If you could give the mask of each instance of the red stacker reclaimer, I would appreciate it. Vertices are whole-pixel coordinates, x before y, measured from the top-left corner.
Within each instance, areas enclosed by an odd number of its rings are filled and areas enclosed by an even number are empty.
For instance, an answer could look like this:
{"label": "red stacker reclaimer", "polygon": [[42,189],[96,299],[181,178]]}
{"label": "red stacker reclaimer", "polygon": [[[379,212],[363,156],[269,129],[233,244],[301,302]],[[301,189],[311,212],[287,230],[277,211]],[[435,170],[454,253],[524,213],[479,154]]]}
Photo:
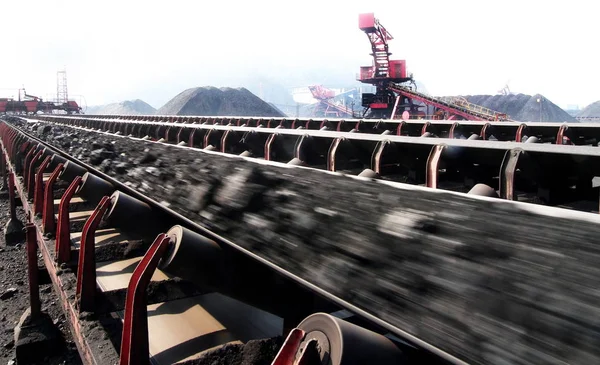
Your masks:
{"label": "red stacker reclaimer", "polygon": [[[358,81],[376,86],[376,93],[362,93],[362,105],[364,109],[363,117],[380,119],[411,118],[447,119],[486,120],[508,120],[506,115],[468,102],[465,98],[457,97],[434,97],[417,91],[412,75],[407,74],[406,60],[391,60],[388,42],[394,38],[372,13],[359,14],[359,28],[366,33],[371,45],[373,61],[373,65],[361,67]],[[431,117],[421,110],[427,105],[432,106],[434,110]]]}

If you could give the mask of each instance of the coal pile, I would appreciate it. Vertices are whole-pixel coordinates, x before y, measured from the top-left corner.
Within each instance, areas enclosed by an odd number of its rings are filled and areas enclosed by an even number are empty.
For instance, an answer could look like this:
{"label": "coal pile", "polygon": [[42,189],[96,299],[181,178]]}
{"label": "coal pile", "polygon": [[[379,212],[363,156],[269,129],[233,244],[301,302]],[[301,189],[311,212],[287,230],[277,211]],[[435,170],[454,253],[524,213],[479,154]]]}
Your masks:
{"label": "coal pile", "polygon": [[91,115],[151,115],[155,113],[156,109],[150,105],[143,101],[139,99],[129,101],[125,101],[118,103],[114,103],[98,106],[93,106],[86,109],[85,113]]}
{"label": "coal pile", "polygon": [[578,115],[578,117],[588,117],[600,118],[600,101],[597,101],[585,107]]}
{"label": "coal pile", "polygon": [[510,95],[470,95],[464,97],[471,103],[476,104],[498,112],[507,114],[510,119],[518,121],[527,122],[576,122],[575,118],[543,96],[538,94],[532,96],[524,94],[514,94]]}
{"label": "coal pile", "polygon": [[157,111],[156,114],[161,115],[190,115],[213,116],[239,116],[262,117],[284,117],[285,115],[246,89],[244,88],[228,88],[200,87],[185,90],[173,98]]}
{"label": "coal pile", "polygon": [[[600,253],[596,243],[600,227],[592,214],[587,221],[535,213],[523,206],[501,201],[484,201],[439,191],[434,199],[424,190],[400,189],[391,186],[303,169],[286,169],[193,150],[61,127],[52,127],[39,137],[54,142],[61,135],[73,136],[69,152],[87,162],[99,145],[115,153],[100,162],[103,171],[187,217],[311,283],[436,346],[470,363],[477,364],[600,364],[600,294],[596,289],[600,284]],[[232,358],[239,359],[240,350],[231,349]],[[129,167],[120,173],[116,167],[125,162]]]}

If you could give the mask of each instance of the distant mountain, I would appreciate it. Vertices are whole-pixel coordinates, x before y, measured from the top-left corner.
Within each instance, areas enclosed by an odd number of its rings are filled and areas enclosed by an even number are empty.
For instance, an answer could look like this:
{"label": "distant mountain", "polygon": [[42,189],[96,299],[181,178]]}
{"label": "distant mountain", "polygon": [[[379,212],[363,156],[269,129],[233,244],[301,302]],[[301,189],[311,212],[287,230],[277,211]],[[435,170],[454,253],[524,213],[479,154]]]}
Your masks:
{"label": "distant mountain", "polygon": [[160,108],[156,113],[160,115],[186,115],[209,116],[238,116],[261,117],[283,117],[285,115],[255,95],[245,88],[231,88],[227,87],[219,88],[208,86],[187,89],[177,95]]}
{"label": "distant mountain", "polygon": [[134,99],[136,100],[125,101],[118,103],[113,103],[104,105],[96,106],[90,106],[85,110],[85,114],[92,115],[148,115],[155,114],[156,110],[155,108],[143,101],[139,99]]}
{"label": "distant mountain", "polygon": [[594,118],[600,117],[600,101],[597,101],[587,106],[583,109],[581,111],[577,116],[578,117],[596,117]]}

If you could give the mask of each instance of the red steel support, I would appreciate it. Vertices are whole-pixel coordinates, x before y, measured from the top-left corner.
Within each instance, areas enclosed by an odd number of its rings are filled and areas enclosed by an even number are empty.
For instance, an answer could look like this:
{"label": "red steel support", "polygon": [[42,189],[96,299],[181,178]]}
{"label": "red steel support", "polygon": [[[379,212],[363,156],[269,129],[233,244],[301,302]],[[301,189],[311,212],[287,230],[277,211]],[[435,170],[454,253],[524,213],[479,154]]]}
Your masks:
{"label": "red steel support", "polygon": [[8,189],[7,174],[6,163],[6,157],[4,153],[4,151],[0,151],[0,173],[2,177],[2,186],[0,187],[0,191],[7,191]]}
{"label": "red steel support", "polygon": [[10,172],[8,178],[9,199],[10,211],[10,219],[16,220],[18,219],[16,215],[16,204],[15,177],[14,173]]}
{"label": "red steel support", "polygon": [[226,149],[227,139],[231,131],[232,130],[226,130],[223,134],[221,138],[220,147],[220,152],[225,153],[226,153]]}
{"label": "red steel support", "polygon": [[42,217],[42,221],[43,229],[44,233],[55,233],[56,227],[53,190],[54,184],[59,175],[62,171],[63,167],[63,163],[59,163],[56,168],[50,176],[46,183],[45,187],[44,200],[44,205]]}
{"label": "red steel support", "polygon": [[146,290],[153,274],[161,259],[167,251],[170,240],[164,233],[160,233],[157,237],[133,272],[127,289],[120,354],[120,365],[128,365],[149,364],[149,351],[148,332],[147,309],[147,294]]}
{"label": "red steel support", "polygon": [[397,126],[396,135],[401,136],[402,134],[402,129],[404,125],[405,127],[406,123],[405,121],[400,121],[402,122],[399,122]]}
{"label": "red steel support", "polygon": [[426,185],[427,187],[436,189],[438,186],[438,181],[439,163],[441,159],[441,156],[446,146],[442,144],[434,146],[431,151],[427,162],[426,177]]}
{"label": "red steel support", "polygon": [[431,124],[430,122],[426,122],[422,127],[421,131],[421,135],[423,135],[428,132],[428,128],[432,125]]}
{"label": "red steel support", "polygon": [[514,183],[515,174],[516,172],[519,159],[524,153],[521,149],[514,149],[512,150],[506,151],[500,170],[499,175],[499,188],[500,198],[508,200],[516,200],[516,197],[514,193],[515,188]]}
{"label": "red steel support", "polygon": [[[557,133],[556,141],[555,142],[557,145],[570,144],[570,140],[566,133],[567,133],[568,129],[568,125],[564,124],[562,125],[561,125]],[[567,140],[566,142],[565,144],[565,139]]]}
{"label": "red steel support", "polygon": [[188,146],[190,147],[194,147],[194,135],[197,130],[198,129],[193,129],[190,134],[189,138],[188,139]]}
{"label": "red steel support", "polygon": [[43,198],[44,190],[44,186],[43,175],[51,160],[51,156],[47,156],[40,166],[36,175],[35,187],[34,192],[34,214],[41,214],[43,210],[43,206],[44,202]]}
{"label": "red steel support", "polygon": [[487,140],[487,129],[489,128],[490,124],[491,123],[485,123],[482,128],[480,134],[480,138],[481,136],[482,140]]}
{"label": "red steel support", "polygon": [[71,248],[70,231],[69,206],[72,196],[82,183],[82,178],[78,175],[64,193],[59,205],[58,222],[55,251],[56,253],[56,259],[58,263],[64,263],[70,261]]}
{"label": "red steel support", "polygon": [[277,135],[278,134],[271,134],[267,139],[264,146],[264,158],[266,161],[270,161],[271,159],[271,149],[273,142]]}
{"label": "red steel support", "polygon": [[518,128],[516,132],[515,139],[516,142],[522,142],[522,138],[524,130],[527,128],[526,124],[522,123]]}
{"label": "red steel support", "polygon": [[79,311],[92,311],[94,306],[96,287],[96,274],[95,251],[95,233],[106,211],[110,205],[110,197],[104,196],[92,214],[88,219],[84,225],[81,237],[77,275],[77,282],[76,295],[79,299]]}
{"label": "red steel support", "polygon": [[328,149],[327,170],[330,171],[335,172],[336,170],[336,156],[337,150],[343,139],[344,138],[336,138],[331,144],[329,150]]}
{"label": "red steel support", "polygon": [[36,153],[34,157],[30,162],[28,169],[29,171],[27,175],[26,183],[27,193],[28,198],[32,199],[34,194],[35,188],[34,190],[35,180],[35,166],[36,162],[40,159],[43,153],[42,149]]}
{"label": "red steel support", "polygon": [[[209,138],[212,133],[213,133],[214,129],[209,129],[205,135],[204,134],[203,144],[202,148],[205,148],[209,146]],[[216,147],[218,146],[213,146]]]}
{"label": "red steel support", "polygon": [[[23,167],[23,182],[26,184],[28,180],[27,179],[29,163],[32,158],[35,151],[35,146],[31,146],[25,157]],[[25,144],[23,144],[22,147],[22,153],[26,149]],[[25,149],[23,149],[24,146]]]}
{"label": "red steel support", "polygon": [[295,365],[295,356],[299,349],[300,345],[306,334],[302,329],[294,328],[289,334],[286,339],[276,356],[271,365]]}
{"label": "red steel support", "polygon": [[41,305],[39,291],[37,252],[37,234],[35,226],[33,223],[26,223],[26,236],[27,252],[28,266],[29,286],[31,317],[33,320],[41,314]]}
{"label": "red steel support", "polygon": [[458,122],[454,122],[451,127],[450,126],[448,138],[451,139],[456,139],[455,132],[457,126],[458,128],[459,124]]}

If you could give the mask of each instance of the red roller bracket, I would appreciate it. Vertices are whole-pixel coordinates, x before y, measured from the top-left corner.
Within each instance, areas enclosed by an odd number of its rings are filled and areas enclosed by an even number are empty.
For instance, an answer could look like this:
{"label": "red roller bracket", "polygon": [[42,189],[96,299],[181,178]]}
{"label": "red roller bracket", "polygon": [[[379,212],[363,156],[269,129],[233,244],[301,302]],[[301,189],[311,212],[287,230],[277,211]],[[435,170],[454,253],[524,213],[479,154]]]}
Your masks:
{"label": "red roller bracket", "polygon": [[82,183],[82,179],[81,176],[77,176],[66,190],[61,199],[59,206],[58,223],[56,239],[56,259],[58,263],[68,262],[70,259],[70,231],[69,206],[72,197]]}
{"label": "red roller bracket", "polygon": [[94,306],[96,287],[95,246],[95,233],[106,211],[110,205],[110,197],[104,196],[92,214],[88,219],[84,225],[81,237],[79,253],[79,257],[77,275],[77,282],[76,295],[79,299],[79,307],[80,311],[92,311]]}
{"label": "red roller bracket", "polygon": [[427,162],[426,175],[426,185],[427,187],[436,189],[438,186],[438,179],[439,165],[441,158],[443,152],[446,146],[444,145],[437,145],[432,148]]}
{"label": "red roller bracket", "polygon": [[62,171],[64,165],[60,162],[49,178],[46,182],[45,188],[43,208],[42,221],[43,229],[44,233],[55,233],[56,227],[54,204],[54,199],[53,192],[54,184],[59,175]]}
{"label": "red roller bracket", "polygon": [[43,198],[44,192],[44,186],[43,175],[51,160],[51,156],[47,156],[40,166],[36,175],[35,187],[34,194],[34,214],[41,214],[43,210],[43,206],[44,202]]}
{"label": "red roller bracket", "polygon": [[145,255],[135,269],[129,283],[126,296],[125,309],[120,355],[120,365],[149,364],[149,358],[148,324],[147,317],[147,288],[153,274],[161,259],[167,251],[170,239],[162,232],[154,241]]}
{"label": "red roller bracket", "polygon": [[25,181],[26,182],[27,194],[29,198],[33,198],[33,196],[35,191],[34,187],[35,183],[35,164],[41,157],[43,153],[42,149],[36,153],[34,157],[30,162],[29,166],[28,167],[29,173],[28,171],[27,177]]}
{"label": "red roller bracket", "polygon": [[37,237],[35,225],[31,223],[26,223],[26,230],[27,253],[28,265],[29,286],[30,296],[31,317],[35,318],[39,316],[41,312],[41,305],[39,291],[38,269],[37,254]]}
{"label": "red roller bracket", "polygon": [[[27,177],[29,169],[29,165],[30,161],[33,157],[33,155],[35,151],[35,146],[31,146],[31,147],[28,151],[25,157],[23,167],[23,176],[24,182],[26,185],[27,181]],[[21,148],[21,152],[23,152],[28,148],[26,147],[22,147],[26,145],[24,143]]]}
{"label": "red roller bracket", "polygon": [[306,334],[302,329],[294,328],[290,333],[286,339],[271,365],[292,365],[306,362],[302,360],[303,355],[296,363],[295,358],[301,344]]}

